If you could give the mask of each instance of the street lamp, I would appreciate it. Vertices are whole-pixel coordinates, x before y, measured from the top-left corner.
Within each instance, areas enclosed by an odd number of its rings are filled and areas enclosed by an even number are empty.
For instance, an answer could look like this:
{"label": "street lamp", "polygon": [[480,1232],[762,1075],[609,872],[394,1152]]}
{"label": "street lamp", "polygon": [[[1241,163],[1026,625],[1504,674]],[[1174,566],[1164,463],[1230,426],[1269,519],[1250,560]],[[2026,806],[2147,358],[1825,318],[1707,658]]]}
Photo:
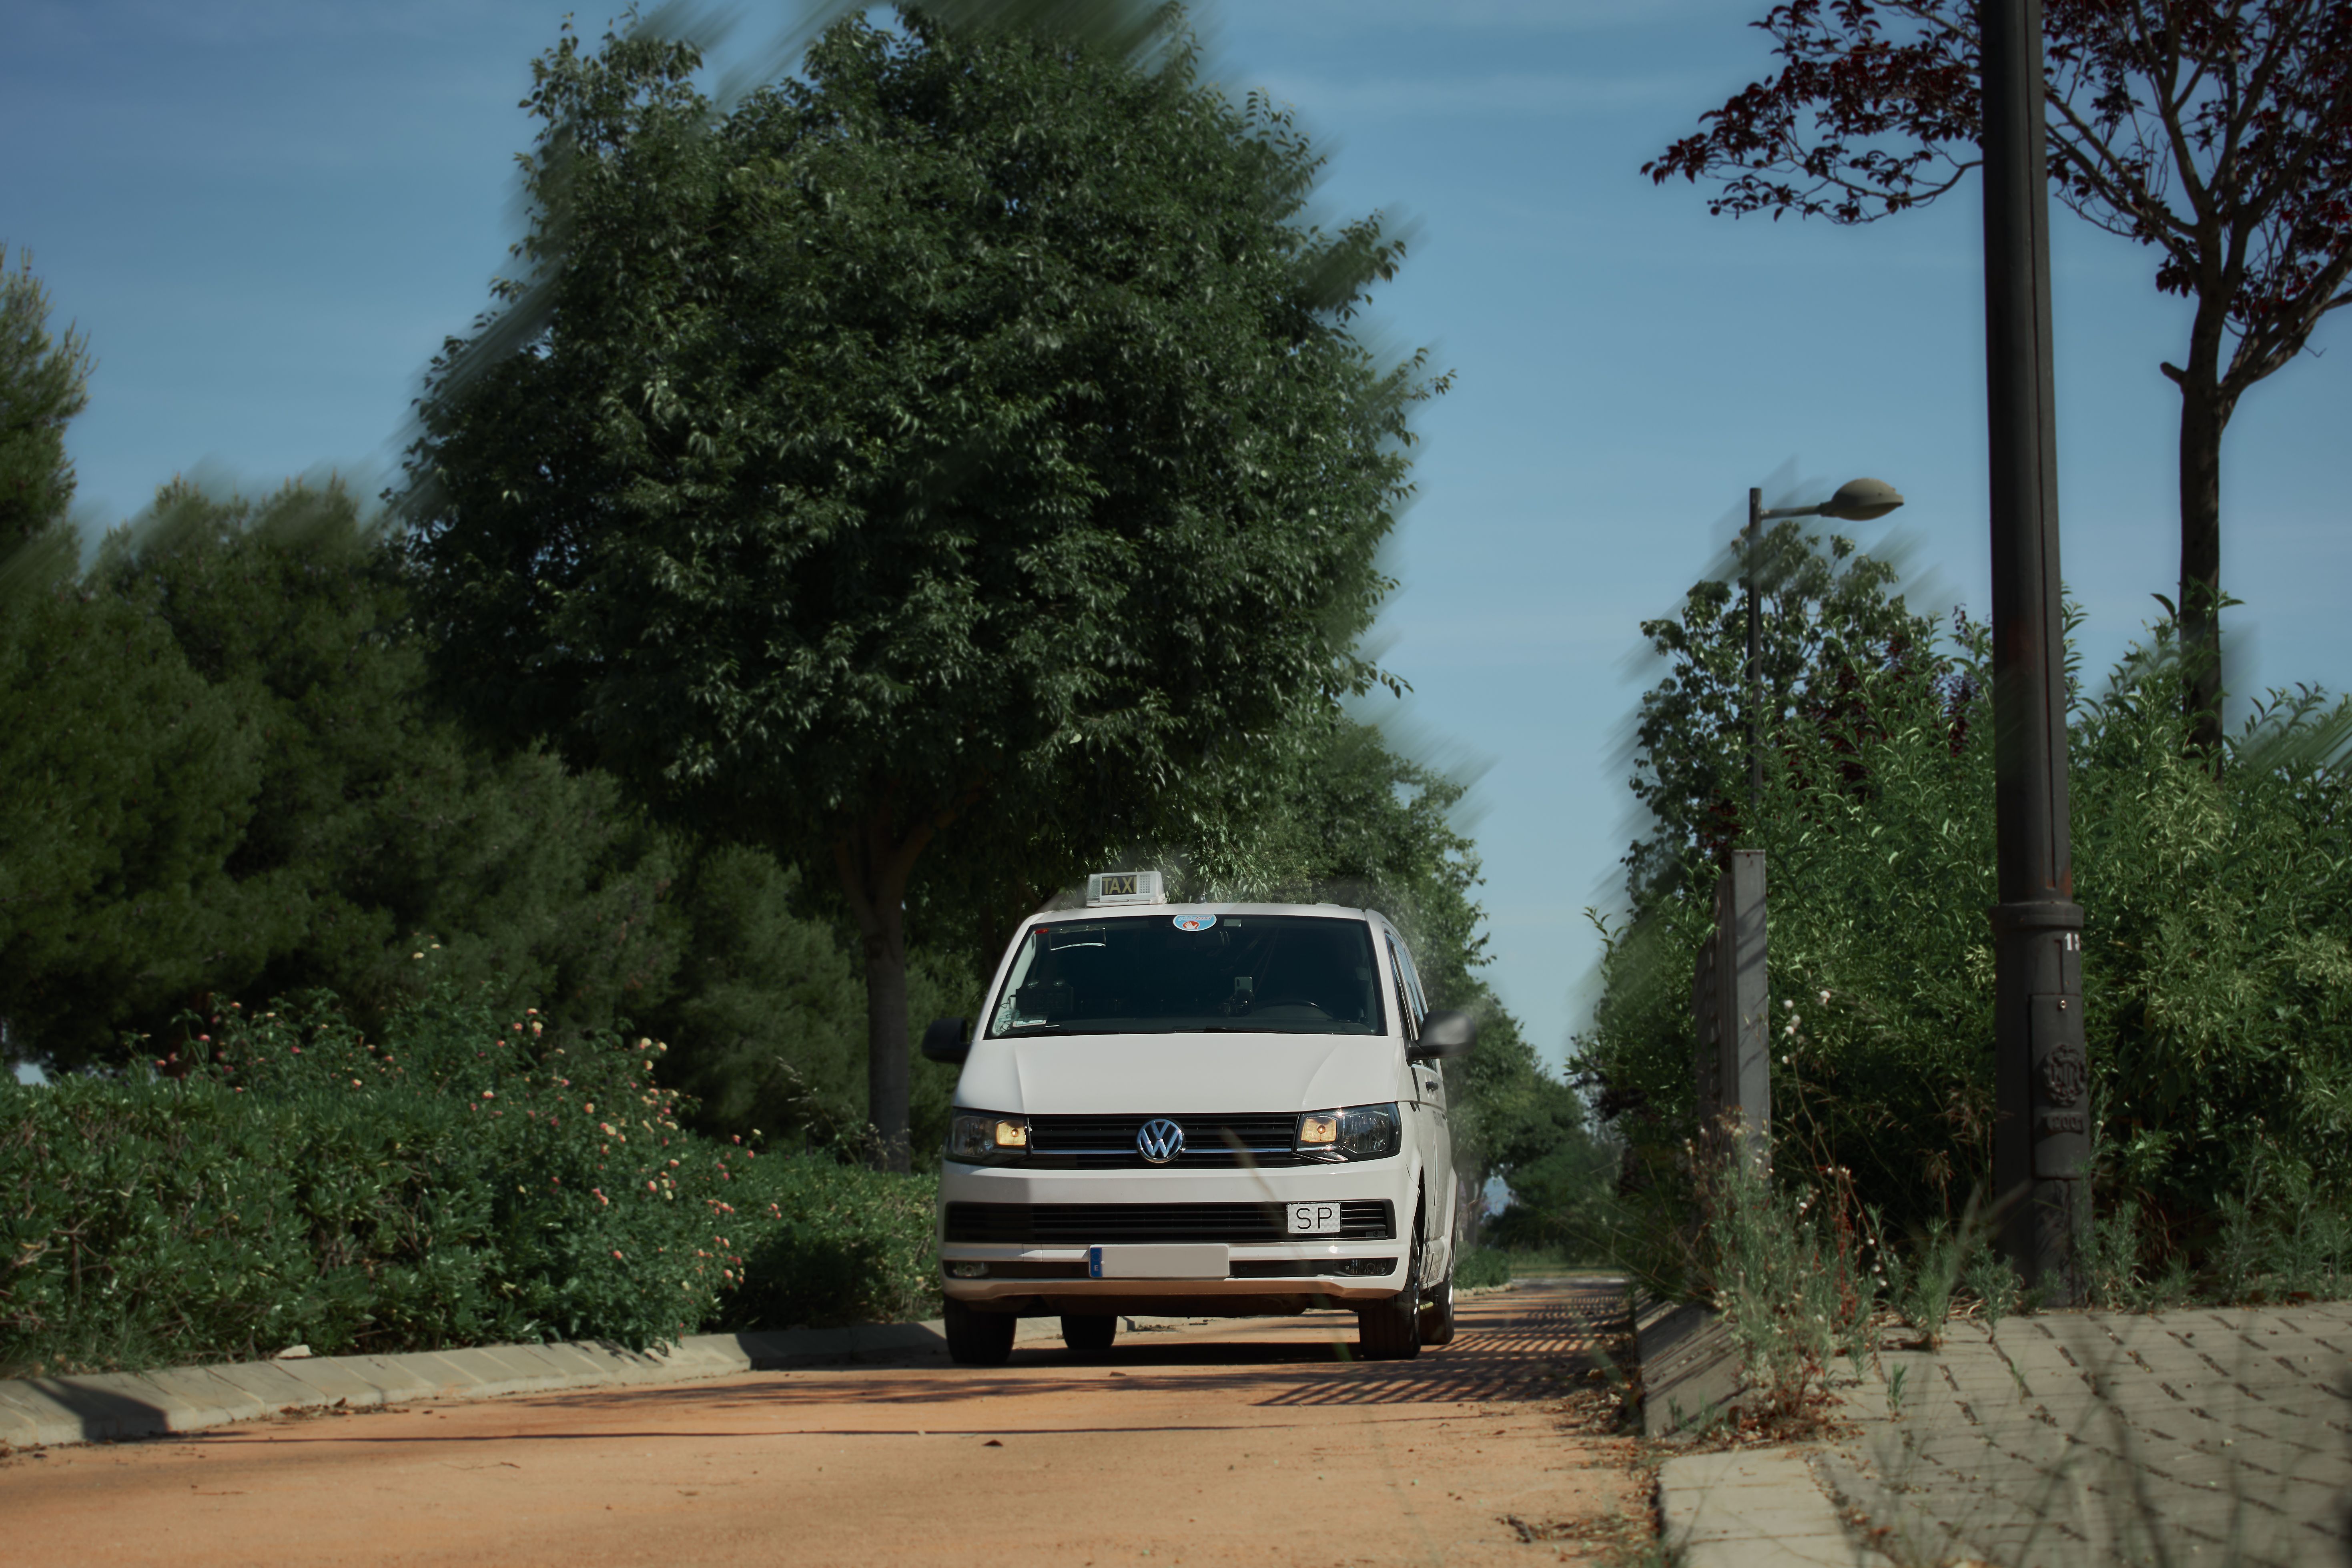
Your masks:
{"label": "street lamp", "polygon": [[2005,1251],[2023,1280],[2056,1305],[2082,1299],[2082,1250],[2090,1234],[2088,1168],[2091,1124],[2081,984],[2083,908],[2074,900],[2067,781],[2068,750],[2058,519],[2041,0],[1985,0],[1980,6],[1985,253],[1998,904],[1994,905],[1996,1101],[1994,1184]]}
{"label": "street lamp", "polygon": [[1743,537],[1747,620],[1747,739],[1750,763],[1751,822],[1759,810],[1763,778],[1759,718],[1761,709],[1759,592],[1756,573],[1756,555],[1763,522],[1814,515],[1844,521],[1869,521],[1885,516],[1903,505],[1906,499],[1893,487],[1878,479],[1864,478],[1843,484],[1829,500],[1810,507],[1763,509],[1759,488],[1748,490],[1748,522]]}
{"label": "street lamp", "polygon": [[[1769,1003],[1767,973],[1765,853],[1752,847],[1728,849],[1715,890],[1714,933],[1698,952],[1693,978],[1695,1102],[1702,1125],[1713,1128],[1720,1116],[1731,1118],[1736,1143],[1760,1169],[1769,1168],[1770,1141]],[[1904,504],[1902,495],[1882,481],[1863,478],[1842,486],[1829,500],[1808,507],[1765,509],[1759,489],[1748,491],[1748,521],[1743,537],[1748,641],[1746,728],[1751,774],[1750,827],[1760,810],[1762,782],[1759,719],[1762,705],[1758,555],[1763,522],[1810,515],[1861,522],[1882,517]]]}

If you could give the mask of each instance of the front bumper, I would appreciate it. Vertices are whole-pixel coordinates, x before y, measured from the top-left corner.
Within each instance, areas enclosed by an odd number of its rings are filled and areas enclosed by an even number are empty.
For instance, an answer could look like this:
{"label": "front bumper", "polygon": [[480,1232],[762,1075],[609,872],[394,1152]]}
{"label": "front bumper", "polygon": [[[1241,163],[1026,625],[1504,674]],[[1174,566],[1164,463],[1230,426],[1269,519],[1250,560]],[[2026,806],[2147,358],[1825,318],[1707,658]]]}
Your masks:
{"label": "front bumper", "polygon": [[[1404,1157],[1341,1164],[1265,1170],[1171,1172],[1028,1171],[1019,1167],[942,1164],[938,1236],[942,1290],[959,1300],[1024,1312],[1175,1310],[1204,1314],[1294,1311],[1318,1302],[1360,1304],[1390,1299],[1401,1289],[1412,1246],[1414,1173]],[[1146,1240],[1224,1244],[1230,1268],[1224,1279],[1095,1279],[1088,1275],[1089,1247]],[[1349,1216],[1349,1234],[1288,1237],[1282,1229],[1281,1210],[1294,1201],[1341,1204]],[[1045,1211],[1038,1225],[1023,1224],[1022,1210]],[[1385,1220],[1375,1227],[1364,1216],[1383,1210]],[[950,1240],[952,1214],[964,1238]]]}

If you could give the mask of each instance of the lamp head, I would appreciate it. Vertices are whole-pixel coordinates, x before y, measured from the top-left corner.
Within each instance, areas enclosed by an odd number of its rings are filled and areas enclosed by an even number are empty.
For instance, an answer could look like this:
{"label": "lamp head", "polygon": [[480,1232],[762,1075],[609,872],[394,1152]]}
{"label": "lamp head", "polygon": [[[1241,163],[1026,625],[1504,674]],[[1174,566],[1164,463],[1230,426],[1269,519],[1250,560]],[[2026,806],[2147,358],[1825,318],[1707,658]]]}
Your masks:
{"label": "lamp head", "polygon": [[1865,478],[1850,481],[1840,487],[1832,499],[1820,507],[1818,514],[1836,521],[1869,521],[1885,516],[1905,504],[1905,498],[1890,485],[1877,479]]}

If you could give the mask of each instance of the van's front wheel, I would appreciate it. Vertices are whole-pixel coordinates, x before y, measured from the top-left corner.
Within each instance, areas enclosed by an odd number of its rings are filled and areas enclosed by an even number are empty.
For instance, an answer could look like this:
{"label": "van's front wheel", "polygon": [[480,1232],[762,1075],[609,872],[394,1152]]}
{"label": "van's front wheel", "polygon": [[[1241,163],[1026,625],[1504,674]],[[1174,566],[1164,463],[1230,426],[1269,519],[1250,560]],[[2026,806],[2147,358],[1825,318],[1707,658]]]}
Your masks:
{"label": "van's front wheel", "polygon": [[979,1311],[957,1298],[950,1297],[944,1300],[943,1321],[950,1360],[958,1365],[1001,1366],[1008,1361],[1019,1322],[1013,1314]]}
{"label": "van's front wheel", "polygon": [[1452,1279],[1450,1275],[1440,1283],[1431,1297],[1420,1309],[1421,1339],[1424,1345],[1433,1347],[1450,1344],[1454,1339],[1455,1324]]}
{"label": "van's front wheel", "polygon": [[1420,1280],[1423,1260],[1420,1215],[1415,1215],[1412,1247],[1408,1260],[1404,1285],[1394,1297],[1358,1310],[1360,1355],[1366,1361],[1415,1359],[1422,1349],[1420,1296]]}

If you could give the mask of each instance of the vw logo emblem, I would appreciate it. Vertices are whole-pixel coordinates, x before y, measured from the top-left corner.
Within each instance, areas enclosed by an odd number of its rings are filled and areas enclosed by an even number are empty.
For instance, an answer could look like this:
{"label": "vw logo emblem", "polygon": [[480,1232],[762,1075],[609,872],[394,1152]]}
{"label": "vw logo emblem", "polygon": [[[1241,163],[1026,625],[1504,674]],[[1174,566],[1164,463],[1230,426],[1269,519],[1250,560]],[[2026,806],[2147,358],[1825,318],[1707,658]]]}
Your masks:
{"label": "vw logo emblem", "polygon": [[1138,1149],[1146,1161],[1155,1164],[1167,1164],[1181,1154],[1184,1145],[1184,1131],[1180,1124],[1170,1119],[1159,1118],[1145,1121],[1139,1131],[1136,1140]]}

